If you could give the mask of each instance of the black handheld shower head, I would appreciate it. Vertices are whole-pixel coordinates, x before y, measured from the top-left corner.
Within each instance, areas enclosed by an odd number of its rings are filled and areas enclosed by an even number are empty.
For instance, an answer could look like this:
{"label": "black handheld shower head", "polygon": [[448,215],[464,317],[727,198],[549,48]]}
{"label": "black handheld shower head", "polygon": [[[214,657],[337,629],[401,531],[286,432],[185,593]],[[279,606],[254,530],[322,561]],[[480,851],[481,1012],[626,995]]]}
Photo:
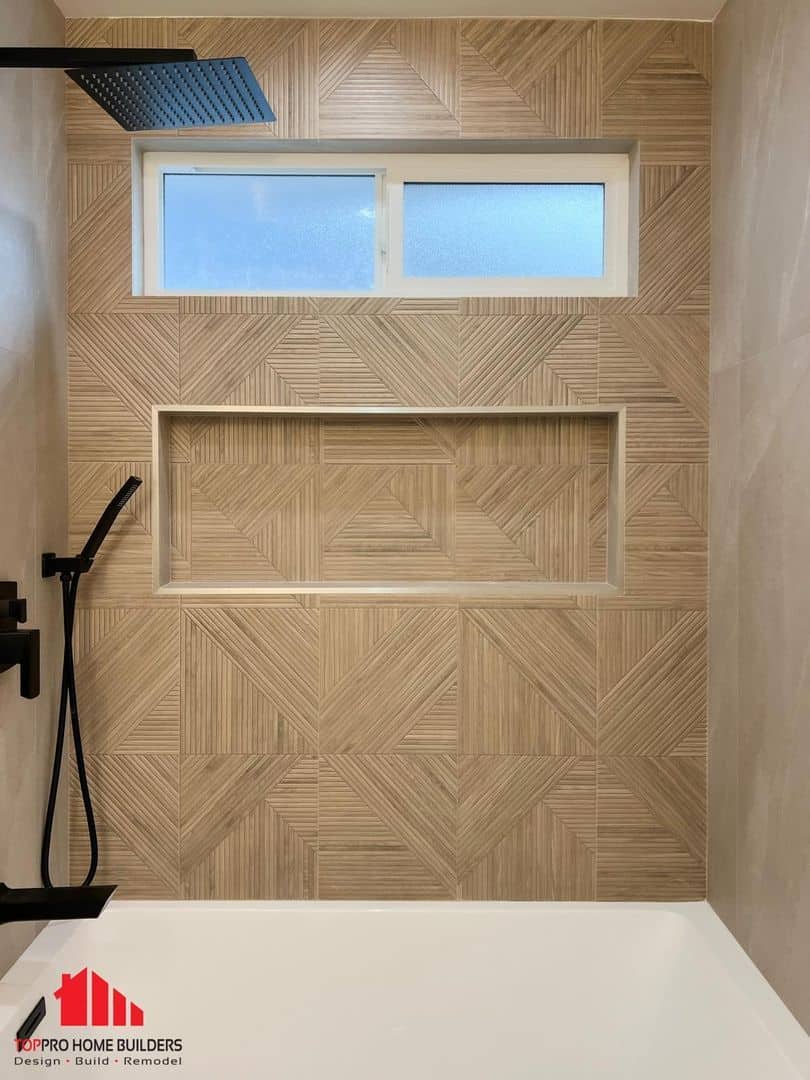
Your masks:
{"label": "black handheld shower head", "polygon": [[92,567],[93,561],[103,541],[107,535],[115,520],[142,482],[141,478],[131,475],[109,502],[92,531],[79,555],[68,557],[59,557],[50,552],[42,554],[42,577],[51,577],[58,573],[85,573]]}
{"label": "black handheld shower head", "polygon": [[[56,894],[72,905],[75,892],[79,904],[90,902],[91,909],[99,897],[109,896],[115,886],[96,890],[88,889],[96,873],[99,855],[98,840],[83,752],[75,678],[75,669],[72,644],[78,586],[81,576],[92,567],[94,558],[116,519],[143,481],[138,477],[130,475],[105,508],[79,555],[65,558],[48,552],[42,556],[42,577],[51,577],[58,573],[62,588],[64,639],[62,678],[56,740],[51,782],[46,810],[41,853],[41,876],[48,898],[58,899]],[[90,867],[80,889],[53,889],[49,868],[51,841],[64,748],[68,711],[71,721],[75,762],[86,817],[90,847]],[[38,897],[32,894],[30,911],[39,903]]]}
{"label": "black handheld shower head", "polygon": [[142,482],[141,478],[134,476],[130,476],[107,505],[85,544],[80,554],[80,558],[92,561],[95,557],[102,543],[116,519]]}

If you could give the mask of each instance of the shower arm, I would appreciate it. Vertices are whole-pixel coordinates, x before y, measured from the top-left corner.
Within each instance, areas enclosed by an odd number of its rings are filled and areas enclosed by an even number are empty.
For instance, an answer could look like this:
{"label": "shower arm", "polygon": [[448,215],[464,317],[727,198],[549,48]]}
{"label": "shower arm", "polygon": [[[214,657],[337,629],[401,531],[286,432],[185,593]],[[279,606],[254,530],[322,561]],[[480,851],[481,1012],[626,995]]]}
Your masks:
{"label": "shower arm", "polygon": [[119,49],[110,48],[28,47],[0,47],[0,68],[77,69],[138,64],[173,63],[197,60],[196,52],[192,49],[129,48]]}

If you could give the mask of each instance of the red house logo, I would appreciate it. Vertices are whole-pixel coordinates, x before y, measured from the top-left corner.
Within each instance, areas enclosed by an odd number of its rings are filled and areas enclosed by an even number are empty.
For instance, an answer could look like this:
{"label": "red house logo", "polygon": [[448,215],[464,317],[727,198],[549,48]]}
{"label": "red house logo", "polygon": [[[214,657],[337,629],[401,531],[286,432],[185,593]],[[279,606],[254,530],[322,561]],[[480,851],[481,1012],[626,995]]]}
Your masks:
{"label": "red house logo", "polygon": [[144,1016],[141,1008],[126,998],[118,989],[111,988],[106,980],[96,973],[85,968],[74,975],[63,973],[60,988],[54,992],[54,996],[60,1003],[60,1022],[62,1026],[143,1026]]}

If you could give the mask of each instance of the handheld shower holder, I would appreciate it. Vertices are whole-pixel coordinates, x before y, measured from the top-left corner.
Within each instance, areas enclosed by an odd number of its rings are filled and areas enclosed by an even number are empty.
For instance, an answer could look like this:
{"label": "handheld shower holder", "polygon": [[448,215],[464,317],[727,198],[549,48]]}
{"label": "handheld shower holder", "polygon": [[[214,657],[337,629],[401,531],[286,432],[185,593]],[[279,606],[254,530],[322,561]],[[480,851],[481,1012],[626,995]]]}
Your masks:
{"label": "handheld shower holder", "polygon": [[48,578],[63,573],[84,573],[90,570],[93,564],[93,558],[81,555],[66,557],[58,557],[54,552],[42,553],[41,566],[41,573],[43,578]]}

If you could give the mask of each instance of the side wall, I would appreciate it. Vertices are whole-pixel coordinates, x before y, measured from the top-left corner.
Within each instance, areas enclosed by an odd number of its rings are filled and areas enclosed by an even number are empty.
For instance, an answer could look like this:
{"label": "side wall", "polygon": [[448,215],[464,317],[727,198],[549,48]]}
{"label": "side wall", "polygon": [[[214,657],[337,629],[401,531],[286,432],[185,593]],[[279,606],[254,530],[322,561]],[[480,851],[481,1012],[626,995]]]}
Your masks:
{"label": "side wall", "polygon": [[[29,625],[40,628],[42,640],[42,694],[35,702],[20,699],[17,670],[0,675],[0,879],[12,886],[38,886],[42,818],[49,778],[61,636],[57,584],[39,579],[39,554],[44,550],[64,549],[67,541],[66,387],[65,328],[66,266],[66,183],[63,79],[60,73],[0,70],[0,297],[0,580],[16,580],[28,601]],[[51,0],[0,0],[0,39],[5,43],[40,45],[62,44],[64,37],[64,20]],[[0,973],[4,972],[35,935],[35,925],[0,926]],[[67,838],[64,813],[55,840],[54,877],[65,881]]]}
{"label": "side wall", "polygon": [[[265,138],[615,136],[641,140],[641,294],[627,300],[469,300],[155,299],[131,297],[131,141],[72,85],[68,87],[70,198],[70,446],[72,530],[78,545],[110,493],[130,470],[148,481],[86,583],[77,644],[92,777],[102,833],[102,874],[138,897],[696,898],[705,895],[705,739],[709,282],[710,26],[693,23],[500,20],[338,21],[200,19],[70,21],[73,45],[193,45],[201,55],[246,54],[280,117],[276,126],[247,132]],[[453,404],[628,402],[630,410],[626,597],[602,605],[570,598],[540,605],[276,601],[211,603],[158,600],[150,592],[150,407],[175,402]],[[251,529],[212,488],[197,492],[224,544],[244,552]],[[481,505],[469,506],[507,561],[521,553]],[[176,452],[178,461],[203,460],[208,430],[204,424]],[[77,876],[86,856],[79,815],[71,849]],[[252,530],[272,525],[272,507]]]}
{"label": "side wall", "polygon": [[805,944],[810,938],[810,797],[808,791],[810,680],[810,583],[807,572],[810,501],[808,418],[810,406],[810,148],[806,117],[806,88],[810,64],[810,9],[800,0],[729,0],[716,24],[716,64],[713,213],[712,418],[710,852],[708,897],[805,1026],[810,1026],[810,981]]}

